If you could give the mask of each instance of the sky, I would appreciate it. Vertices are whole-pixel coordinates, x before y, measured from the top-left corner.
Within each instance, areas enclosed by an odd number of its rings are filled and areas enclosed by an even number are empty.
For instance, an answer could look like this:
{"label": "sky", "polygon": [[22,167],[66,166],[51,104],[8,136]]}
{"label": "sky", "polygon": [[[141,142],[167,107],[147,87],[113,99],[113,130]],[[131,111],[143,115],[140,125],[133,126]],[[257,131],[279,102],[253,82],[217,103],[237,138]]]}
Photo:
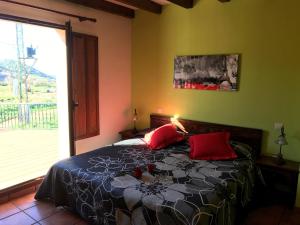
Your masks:
{"label": "sky", "polygon": [[[34,67],[42,72],[52,76],[56,77],[62,74],[63,69],[65,68],[66,58],[65,30],[63,30],[33,25],[23,23],[23,32],[25,57],[26,55],[26,48],[31,46],[36,49],[36,53],[35,58],[38,58]],[[0,19],[0,28],[1,32],[0,39],[0,60],[7,59],[13,59],[17,60],[17,53],[16,30],[16,22],[3,20]],[[33,60],[26,60],[26,64],[30,66],[33,62]]]}

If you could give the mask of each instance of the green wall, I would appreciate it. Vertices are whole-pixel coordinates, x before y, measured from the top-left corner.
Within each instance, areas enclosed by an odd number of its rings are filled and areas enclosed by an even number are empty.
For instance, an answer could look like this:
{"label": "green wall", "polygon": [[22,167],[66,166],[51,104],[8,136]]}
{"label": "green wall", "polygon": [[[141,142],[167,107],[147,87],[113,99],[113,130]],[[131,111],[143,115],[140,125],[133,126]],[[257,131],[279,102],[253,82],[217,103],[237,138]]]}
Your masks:
{"label": "green wall", "polygon": [[[133,22],[133,75],[132,79],[133,107],[138,109],[140,117],[138,127],[147,127],[150,113],[177,114],[184,118],[264,129],[264,137],[263,152],[269,154],[276,153],[279,147],[273,143],[279,132],[274,129],[274,122],[284,122],[289,144],[283,148],[284,156],[289,159],[300,161],[300,125],[299,121],[300,111],[300,31],[299,27],[300,19],[300,0],[232,0],[228,3],[223,4],[216,0],[201,0],[196,2],[194,8],[189,10],[173,5],[165,6],[161,15],[156,15],[139,10]],[[206,91],[174,89],[172,84],[173,76],[173,61],[175,55],[192,55],[215,54],[221,53],[241,53],[240,83],[238,92]],[[300,182],[299,180],[297,205],[300,206]]]}

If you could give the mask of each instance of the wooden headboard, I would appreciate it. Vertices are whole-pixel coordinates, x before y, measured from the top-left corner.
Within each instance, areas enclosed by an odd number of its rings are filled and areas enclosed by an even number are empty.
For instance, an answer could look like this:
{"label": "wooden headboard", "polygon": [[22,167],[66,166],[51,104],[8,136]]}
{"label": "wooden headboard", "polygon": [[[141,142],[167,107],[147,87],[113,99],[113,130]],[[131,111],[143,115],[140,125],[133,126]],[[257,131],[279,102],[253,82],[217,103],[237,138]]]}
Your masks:
{"label": "wooden headboard", "polygon": [[[248,128],[228,125],[218,124],[198,121],[183,119],[178,119],[189,133],[193,134],[200,133],[204,133],[220,131],[227,131],[231,133],[231,139],[237,141],[245,143],[251,146],[255,152],[257,158],[260,154],[261,150],[262,138],[263,131],[260,129]],[[158,114],[150,114],[150,128],[156,128],[165,124],[170,123],[171,116],[162,115]]]}

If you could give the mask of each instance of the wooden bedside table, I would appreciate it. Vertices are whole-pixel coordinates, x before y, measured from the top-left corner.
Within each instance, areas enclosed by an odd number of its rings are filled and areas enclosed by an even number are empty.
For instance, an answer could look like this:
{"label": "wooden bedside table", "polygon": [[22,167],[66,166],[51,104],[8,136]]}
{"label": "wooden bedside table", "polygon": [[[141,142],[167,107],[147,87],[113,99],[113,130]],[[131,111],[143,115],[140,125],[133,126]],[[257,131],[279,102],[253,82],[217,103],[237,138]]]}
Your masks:
{"label": "wooden bedside table", "polygon": [[129,130],[120,131],[119,134],[121,135],[121,139],[123,140],[132,138],[136,137],[136,136],[138,133],[138,131],[133,129],[127,129]]}
{"label": "wooden bedside table", "polygon": [[294,161],[286,160],[286,164],[280,165],[276,164],[276,158],[268,156],[262,156],[256,160],[256,165],[260,168],[261,172],[267,186],[262,187],[258,190],[260,194],[259,195],[263,200],[272,203],[283,203],[288,204],[289,207],[293,207],[295,203],[297,190],[298,179],[299,167],[299,163]]}
{"label": "wooden bedside table", "polygon": [[151,131],[151,129],[147,128],[146,129],[138,130],[130,129],[122,131],[119,132],[120,136],[121,134],[121,139],[124,140],[134,138],[143,138],[145,134]]}

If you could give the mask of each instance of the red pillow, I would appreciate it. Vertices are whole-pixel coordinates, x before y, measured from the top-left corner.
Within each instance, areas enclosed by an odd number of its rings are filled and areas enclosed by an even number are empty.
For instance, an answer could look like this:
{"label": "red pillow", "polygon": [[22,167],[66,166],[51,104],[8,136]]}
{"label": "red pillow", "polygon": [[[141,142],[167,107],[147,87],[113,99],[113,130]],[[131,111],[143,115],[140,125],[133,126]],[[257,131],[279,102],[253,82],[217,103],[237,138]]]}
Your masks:
{"label": "red pillow", "polygon": [[184,139],[184,137],[182,134],[178,133],[175,126],[171,124],[166,124],[145,135],[145,138],[144,138],[149,148],[153,150],[160,149],[165,147],[171,144],[175,143]]}
{"label": "red pillow", "polygon": [[189,142],[191,150],[190,151],[190,158],[192,159],[207,160],[218,160],[233,159],[237,157],[237,156],[232,148],[229,143],[230,136],[230,132],[217,132],[213,133],[210,133],[194,135],[189,138]]}

